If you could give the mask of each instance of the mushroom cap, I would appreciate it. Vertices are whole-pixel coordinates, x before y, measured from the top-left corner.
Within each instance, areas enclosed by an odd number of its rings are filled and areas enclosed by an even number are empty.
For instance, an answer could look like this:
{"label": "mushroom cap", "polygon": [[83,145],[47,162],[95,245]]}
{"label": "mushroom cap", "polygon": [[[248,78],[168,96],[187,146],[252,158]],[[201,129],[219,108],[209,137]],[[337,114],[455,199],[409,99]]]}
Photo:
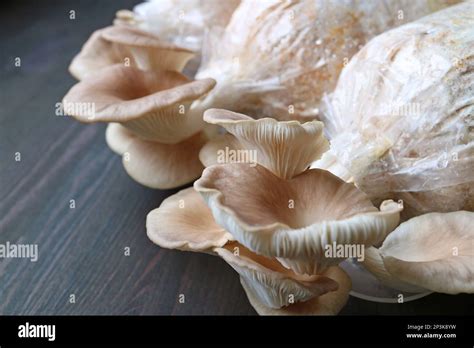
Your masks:
{"label": "mushroom cap", "polygon": [[212,252],[213,248],[218,247],[222,247],[234,238],[214,221],[211,212],[200,195],[192,187],[180,191],[164,200],[159,207],[148,213],[146,221],[147,235],[152,242],[164,248],[203,252]]}
{"label": "mushroom cap", "polygon": [[426,288],[419,287],[402,281],[396,278],[388,272],[384,264],[383,259],[378,249],[374,247],[370,247],[365,250],[364,255],[364,259],[362,265],[380,281],[384,285],[390,288],[410,293],[419,293],[426,292]]}
{"label": "mushroom cap", "polygon": [[194,52],[184,48],[173,45],[164,41],[152,34],[129,26],[111,26],[95,31],[82,48],[80,53],[73,60],[69,68],[70,73],[79,80],[81,80],[95,73],[108,66],[116,64],[127,65],[145,70],[168,70],[181,71],[189,60],[194,56]]}
{"label": "mushroom cap", "polygon": [[259,315],[336,315],[344,306],[347,302],[352,285],[351,279],[340,267],[332,266],[323,275],[323,276],[337,282],[338,286],[337,290],[329,292],[304,302],[299,302],[280,308],[272,308],[264,304],[253,290],[249,287],[242,277],[241,282],[244,289],[251,304]]}
{"label": "mushroom cap", "polygon": [[128,147],[132,142],[134,137],[136,137],[135,133],[132,132],[118,123],[109,123],[106,129],[105,138],[106,138],[106,142],[110,149],[116,153],[121,156],[126,152]]}
{"label": "mushroom cap", "polygon": [[[346,301],[350,288],[350,279],[340,270],[335,273],[332,267],[323,275],[300,275],[284,267],[275,259],[256,254],[237,242],[233,241],[233,236],[214,221],[210,210],[205,204],[201,196],[192,188],[187,188],[164,200],[160,206],[147,215],[147,234],[151,241],[165,248],[211,253],[220,256],[240,275],[242,284],[250,300],[256,309],[260,306],[288,314],[305,310],[310,314],[336,314]],[[323,306],[318,302],[314,302],[312,298],[321,296],[337,290],[336,294],[325,298],[332,301],[325,300]],[[299,301],[311,304],[308,309],[300,309]]]}
{"label": "mushroom cap", "polygon": [[323,124],[318,121],[307,122],[302,124],[297,121],[279,121],[269,118],[265,118],[256,120],[243,114],[220,109],[209,109],[204,114],[204,120],[209,123],[221,126],[236,138],[222,137],[210,141],[210,145],[205,147],[202,157],[209,158],[209,162],[213,162],[211,151],[216,151],[215,156],[223,147],[223,140],[228,140],[229,144],[224,145],[230,148],[247,151],[255,151],[256,162],[262,165],[281,178],[291,178],[303,172],[312,162],[321,157],[322,153],[328,150],[329,146],[323,134]]}
{"label": "mushroom cap", "polygon": [[71,108],[70,115],[82,122],[117,122],[130,129],[144,139],[156,141],[167,144],[174,144],[180,142],[201,130],[204,125],[200,112],[190,108],[191,103],[211,90],[215,86],[215,81],[210,79],[190,81],[182,74],[172,71],[144,71],[136,68],[119,65],[115,65],[103,69],[92,77],[86,79],[73,86],[63,99],[63,105],[93,105],[89,108]]}
{"label": "mushroom cap", "polygon": [[247,291],[252,293],[258,300],[262,304],[271,308],[281,308],[299,302],[303,302],[338,289],[338,283],[330,278],[321,275],[311,276],[306,276],[298,275],[283,266],[275,259],[270,259],[252,252],[237,242],[230,242],[223,247],[213,249],[220,256],[235,270],[239,273],[242,283]]}
{"label": "mushroom cap", "polygon": [[219,164],[220,160],[219,153],[225,153],[225,150],[231,151],[235,152],[241,150],[245,150],[242,145],[238,140],[238,139],[231,134],[227,133],[223,134],[217,134],[212,137],[202,148],[199,154],[200,162],[206,167],[214,165]]}
{"label": "mushroom cap", "polygon": [[[352,58],[342,72],[333,94],[328,101],[323,119],[331,144],[330,155],[350,173],[358,187],[365,192],[376,202],[390,197],[404,200],[407,217],[435,211],[441,212],[474,209],[474,134],[471,126],[474,113],[474,94],[472,88],[474,81],[472,57],[474,53],[474,2],[468,1],[435,13],[382,34],[372,40]],[[333,168],[320,166],[329,170]]]}
{"label": "mushroom cap", "polygon": [[207,140],[206,136],[201,132],[176,144],[164,144],[152,141],[144,140],[138,137],[130,138],[130,142],[125,153],[122,160],[125,170],[134,180],[143,185],[151,188],[164,189],[175,188],[191,182],[200,176],[203,167],[199,159],[199,152],[201,148]]}
{"label": "mushroom cap", "polygon": [[[339,278],[325,275],[299,275],[284,267],[275,259],[256,254],[237,242],[233,241],[232,235],[226,231],[214,221],[211,212],[200,195],[192,188],[187,188],[169,197],[156,209],[147,214],[147,234],[150,240],[162,247],[173,249],[211,253],[221,257],[238,272],[246,291],[266,307],[277,308],[291,306],[295,303],[312,299],[338,289]],[[342,283],[345,293],[348,293],[347,280]],[[337,312],[340,308],[332,309]]]}
{"label": "mushroom cap", "polygon": [[379,250],[386,270],[394,278],[415,286],[437,292],[455,294],[463,292],[468,293],[474,293],[474,212],[459,211],[448,213],[429,213],[411,219],[403,223],[386,238]]}
{"label": "mushroom cap", "polygon": [[162,41],[160,38],[149,32],[132,27],[122,26],[110,26],[102,29],[102,38],[110,42],[123,45],[150,48],[158,48],[177,51],[186,52],[192,54],[193,51]]}
{"label": "mushroom cap", "polygon": [[203,172],[202,177],[195,182],[194,187],[203,196],[211,210],[216,221],[228,231],[241,243],[251,250],[262,255],[281,258],[286,265],[296,272],[302,274],[312,274],[321,273],[325,268],[337,264],[345,258],[325,257],[325,247],[334,242],[338,244],[361,244],[368,246],[380,243],[398,224],[401,207],[393,201],[383,202],[380,212],[374,207],[366,195],[357,189],[354,185],[346,183],[329,172],[321,170],[309,170],[289,180],[281,179],[260,165],[253,167],[243,164],[227,164],[208,167]]}

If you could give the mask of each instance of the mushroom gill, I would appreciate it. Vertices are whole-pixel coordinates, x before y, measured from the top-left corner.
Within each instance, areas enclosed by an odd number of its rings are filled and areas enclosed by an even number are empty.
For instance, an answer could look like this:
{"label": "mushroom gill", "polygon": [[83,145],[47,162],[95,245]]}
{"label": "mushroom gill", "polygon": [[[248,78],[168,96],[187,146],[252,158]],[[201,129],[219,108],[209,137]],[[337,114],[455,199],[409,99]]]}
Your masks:
{"label": "mushroom gill", "polygon": [[227,163],[219,160],[216,154],[226,148],[243,152],[255,152],[255,161],[282,178],[289,179],[303,172],[314,161],[319,158],[329,147],[328,143],[323,134],[323,124],[317,120],[304,123],[296,121],[279,121],[269,118],[264,118],[256,120],[246,115],[220,109],[209,109],[204,114],[204,120],[208,123],[221,126],[231,134],[215,138],[202,150],[201,157],[206,163]]}
{"label": "mushroom gill", "polygon": [[216,223],[211,212],[200,195],[192,188],[187,188],[168,198],[156,209],[150,212],[147,217],[147,235],[154,243],[166,248],[209,253],[220,256],[239,274],[243,286],[252,305],[260,314],[275,311],[285,314],[335,314],[340,310],[347,300],[351,282],[347,275],[337,267],[332,267],[325,273],[321,275],[299,275],[281,265],[277,259],[258,255],[234,240],[233,236]]}
{"label": "mushroom gill", "polygon": [[197,133],[204,127],[200,111],[193,110],[191,106],[192,102],[206,94],[214,87],[215,81],[210,79],[191,81],[178,72],[161,70],[155,71],[146,71],[120,65],[116,65],[103,69],[93,76],[81,81],[71,88],[62,101],[64,105],[71,105],[92,104],[92,108],[71,108],[71,115],[82,122],[116,122],[131,130],[143,139],[150,140],[166,144],[176,144]]}
{"label": "mushroom gill", "polygon": [[288,181],[278,177],[262,166],[251,167],[245,164],[227,164],[208,167],[203,172],[202,177],[195,182],[194,187],[203,196],[211,210],[216,221],[227,230],[241,243],[251,250],[262,255],[279,258],[281,262],[296,272],[302,274],[319,274],[330,266],[336,265],[345,258],[325,256],[326,246],[335,243],[345,245],[360,245],[369,246],[379,243],[398,225],[401,206],[393,201],[384,201],[380,211],[373,206],[368,197],[353,185],[345,182],[325,170],[308,170]]}

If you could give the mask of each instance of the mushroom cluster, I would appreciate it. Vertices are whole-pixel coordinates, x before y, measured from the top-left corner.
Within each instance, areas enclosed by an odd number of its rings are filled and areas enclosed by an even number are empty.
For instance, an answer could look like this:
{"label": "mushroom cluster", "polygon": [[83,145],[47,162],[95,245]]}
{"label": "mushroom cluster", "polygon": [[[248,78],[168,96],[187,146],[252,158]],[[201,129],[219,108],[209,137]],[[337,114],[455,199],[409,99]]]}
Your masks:
{"label": "mushroom cluster", "polygon": [[191,51],[177,47],[162,41],[152,34],[133,28],[122,26],[115,26],[96,31],[73,61],[69,69],[80,81],[63,98],[63,105],[74,105],[93,104],[94,108],[73,108],[70,114],[80,121],[85,123],[102,122],[109,123],[106,133],[107,143],[112,150],[123,157],[123,164],[130,176],[140,183],[149,187],[163,189],[181,186],[199,177],[203,168],[198,157],[200,149],[208,139],[208,132],[202,119],[202,104],[197,102],[215,86],[214,79],[191,80],[179,72],[193,55]]}
{"label": "mushroom cluster", "polygon": [[[279,313],[336,314],[347,299],[351,284],[345,272],[336,265],[346,258],[326,254],[327,246],[334,244],[343,246],[358,244],[367,247],[379,244],[398,224],[401,205],[390,200],[383,202],[379,210],[373,206],[369,198],[352,184],[345,182],[329,172],[321,169],[306,169],[328,148],[321,121],[312,121],[302,124],[297,121],[277,121],[266,117],[256,120],[244,115],[225,110],[211,109],[204,112],[204,121],[224,127],[227,131],[226,138],[207,144],[200,152],[208,165],[192,188],[186,189],[168,199],[147,216],[147,233],[151,240],[162,247],[212,252],[220,256],[236,270],[252,305],[261,314]],[[255,156],[244,156],[257,160],[245,162],[231,157],[218,159],[218,153],[226,150],[231,151],[254,151]]]}
{"label": "mushroom cluster", "polygon": [[[173,188],[197,181],[166,199],[145,218],[149,240],[164,248],[207,253],[221,258],[237,272],[250,303],[259,314],[314,315],[337,314],[347,301],[352,283],[340,263],[355,256],[348,251],[361,250],[361,264],[384,286],[403,292],[416,293],[431,291],[451,294],[474,292],[474,180],[473,94],[474,1],[468,1],[415,20],[458,1],[450,0],[348,2],[315,0],[267,1],[165,0],[145,3],[130,11],[119,11],[113,26],[95,31],[72,62],[69,70],[79,81],[63,98],[64,105],[89,106],[67,108],[72,116],[84,123],[107,122],[106,143],[121,157],[126,171],[135,181],[152,188]],[[396,113],[394,108],[422,105],[414,114]],[[177,9],[181,21],[155,19]],[[191,60],[201,62],[200,68],[189,69]]]}

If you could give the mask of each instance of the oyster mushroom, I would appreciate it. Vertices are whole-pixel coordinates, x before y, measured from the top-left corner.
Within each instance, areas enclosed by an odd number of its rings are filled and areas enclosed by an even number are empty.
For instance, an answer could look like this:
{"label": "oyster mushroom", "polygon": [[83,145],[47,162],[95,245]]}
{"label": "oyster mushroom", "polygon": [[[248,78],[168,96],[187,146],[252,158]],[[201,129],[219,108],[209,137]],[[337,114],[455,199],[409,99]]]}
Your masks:
{"label": "oyster mushroom", "polygon": [[341,245],[359,245],[370,246],[381,242],[399,223],[399,213],[402,209],[399,204],[392,201],[385,201],[381,206],[380,211],[374,207],[366,195],[357,189],[354,185],[346,183],[329,172],[321,170],[309,170],[289,180],[282,179],[260,165],[253,167],[243,164],[227,164],[208,167],[194,184],[195,189],[203,196],[211,210],[216,221],[233,235],[236,240],[258,254],[270,257],[277,257],[285,265],[300,274],[320,274],[330,266],[336,265],[346,258],[325,256],[326,246],[334,242]]}
{"label": "oyster mushroom", "polygon": [[332,91],[336,85],[339,74],[345,64],[369,39],[382,32],[421,17],[455,2],[448,0],[422,0],[344,1],[340,0],[264,1],[243,0],[232,16],[225,30],[205,47],[206,54],[196,78],[212,77],[218,81],[218,86],[208,97],[211,105],[244,113],[255,117],[261,115],[283,119],[313,119],[319,117],[320,101],[324,94]]}
{"label": "oyster mushroom", "polygon": [[228,242],[233,240],[232,235],[226,231],[214,221],[211,212],[199,194],[192,187],[180,191],[164,200],[161,204],[159,208],[155,209],[148,214],[146,220],[146,228],[149,239],[154,243],[164,248],[181,250],[186,251],[207,252],[211,253],[215,247],[222,247]]}
{"label": "oyster mushroom", "polygon": [[82,48],[80,53],[75,57],[71,63],[69,70],[73,76],[80,80],[91,74],[94,74],[106,67],[116,64],[134,67],[144,70],[168,70],[181,71],[189,60],[194,56],[194,52],[190,50],[165,42],[153,34],[134,28],[122,26],[111,26],[95,31]]}
{"label": "oyster mushroom", "polygon": [[[231,134],[227,133],[223,134],[217,134],[210,139],[202,148],[199,154],[200,162],[206,167],[211,166],[215,164],[220,164],[225,163],[232,162],[231,159],[223,157],[221,160],[220,153],[224,155],[226,150],[229,153],[239,154],[238,153],[243,150],[248,152],[249,150],[244,149],[242,144],[238,140],[238,139]],[[254,160],[249,158],[248,163],[253,164],[257,162],[257,158]],[[238,162],[236,158],[234,162]],[[246,155],[247,158],[251,156]]]}
{"label": "oyster mushroom", "polygon": [[246,293],[250,303],[259,315],[336,315],[344,307],[347,302],[352,285],[352,283],[348,275],[339,267],[333,266],[328,269],[324,274],[325,277],[337,282],[338,286],[337,290],[328,292],[320,296],[311,298],[311,299],[305,302],[299,302],[280,308],[274,308],[266,306],[252,290],[252,289],[247,286],[246,283],[241,281],[243,287]]}
{"label": "oyster mushroom", "polygon": [[279,309],[300,302],[304,302],[338,289],[338,282],[324,275],[315,275],[309,276],[296,274],[292,271],[284,267],[275,259],[270,259],[252,252],[237,242],[231,242],[220,248],[215,248],[214,251],[220,256],[235,270],[239,273],[242,284],[249,297],[256,299],[260,305],[270,308]]}
{"label": "oyster mushroom", "polygon": [[373,259],[366,259],[364,264],[369,271],[378,270],[374,274],[395,288],[405,290],[407,285],[420,291],[426,289],[431,291],[451,294],[466,293],[474,293],[474,212],[459,211],[448,213],[429,213],[411,219],[403,223],[388,236],[379,249],[375,249],[383,263],[383,268],[376,264]]}
{"label": "oyster mushroom", "polygon": [[328,149],[328,143],[323,134],[323,124],[317,121],[313,121],[302,124],[296,121],[279,122],[270,118],[255,120],[245,115],[221,109],[209,109],[204,114],[204,120],[209,123],[221,126],[232,135],[223,135],[211,140],[201,151],[200,156],[206,165],[226,162],[219,161],[219,151],[223,151],[227,147],[231,150],[245,152],[254,151],[256,162],[262,165],[281,178],[291,178],[303,172],[312,162],[321,157],[322,153]]}
{"label": "oyster mushroom", "polygon": [[[156,71],[146,71],[120,65],[115,65],[103,69],[93,77],[89,77],[76,84],[66,95],[63,100],[63,105],[72,106],[67,108],[69,114],[83,122],[110,122],[106,132],[106,141],[113,151],[123,156],[123,164],[128,174],[138,182],[148,187],[166,189],[180,186],[198,178],[203,168],[199,160],[199,151],[209,138],[201,117],[202,111],[192,107],[192,103],[210,90],[216,82],[210,79],[197,81],[191,81],[178,72],[160,70]],[[89,107],[74,107],[82,104]]]}
{"label": "oyster mushroom", "polygon": [[128,147],[136,136],[133,132],[122,126],[118,123],[109,123],[106,129],[105,137],[107,144],[111,150],[118,154],[118,155],[122,155],[126,152]]}
{"label": "oyster mushroom", "polygon": [[147,187],[165,189],[178,187],[190,182],[200,176],[203,168],[198,158],[198,153],[203,145],[209,138],[202,132],[196,134],[196,135],[177,144],[163,144],[156,142],[148,141],[141,139],[135,134],[126,128],[117,123],[110,123],[107,128],[106,133],[106,141],[109,147],[115,152],[123,157],[123,165],[127,172],[134,180]]}
{"label": "oyster mushroom", "polygon": [[251,303],[260,314],[275,311],[282,314],[335,314],[340,310],[347,300],[350,287],[350,281],[346,274],[338,267],[332,267],[325,274],[309,276],[299,275],[284,267],[277,260],[255,254],[237,242],[233,241],[232,235],[226,231],[215,222],[209,209],[200,195],[192,187],[181,191],[163,201],[160,207],[149,213],[147,217],[147,234],[154,243],[167,248],[210,253],[220,256],[239,273],[244,288]]}
{"label": "oyster mushroom", "polygon": [[378,249],[374,247],[369,248],[365,249],[364,259],[361,263],[364,267],[366,269],[371,273],[384,285],[390,288],[399,290],[404,292],[413,293],[421,293],[426,292],[426,289],[404,282],[400,280],[389,274],[384,264],[383,259]]}
{"label": "oyster mushroom", "polygon": [[357,186],[377,202],[392,196],[405,202],[404,219],[432,211],[442,212],[474,209],[474,137],[472,129],[474,110],[473,75],[474,35],[474,2],[468,1],[433,14],[380,35],[369,42],[360,52],[356,54],[343,71],[333,94],[328,101],[324,121],[332,148],[313,166],[329,170],[345,178],[352,177]]}
{"label": "oyster mushroom", "polygon": [[126,152],[123,155],[122,161],[126,171],[134,180],[143,185],[151,188],[166,189],[178,187],[188,183],[199,177],[204,167],[199,160],[199,151],[208,139],[202,131],[176,144],[163,144],[158,142],[143,140],[137,137],[132,137]]}
{"label": "oyster mushroom", "polygon": [[160,70],[156,71],[144,71],[136,68],[119,65],[115,65],[104,69],[95,75],[80,82],[73,86],[63,99],[63,105],[73,105],[92,104],[93,108],[72,108],[71,116],[82,122],[90,123],[95,122],[116,122],[129,129],[144,139],[167,144],[176,144],[199,132],[204,126],[201,116],[201,112],[194,112],[190,107],[192,102],[209,92],[215,86],[215,81],[210,79],[191,81],[178,72]]}

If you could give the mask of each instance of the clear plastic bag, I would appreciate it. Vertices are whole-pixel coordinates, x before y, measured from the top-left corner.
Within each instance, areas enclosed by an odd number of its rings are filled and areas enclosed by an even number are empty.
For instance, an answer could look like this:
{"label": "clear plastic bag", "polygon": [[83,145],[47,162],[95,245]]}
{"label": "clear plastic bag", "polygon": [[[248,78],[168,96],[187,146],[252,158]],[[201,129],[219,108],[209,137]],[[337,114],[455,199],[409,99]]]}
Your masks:
{"label": "clear plastic bag", "polygon": [[304,120],[318,118],[320,110],[320,102],[324,93],[332,91],[343,66],[369,39],[382,32],[430,13],[452,2],[448,0],[400,0],[371,0],[355,1],[337,0],[331,1],[319,0],[284,1],[274,0],[243,0],[241,4],[235,11],[227,27],[220,32],[216,31],[211,34],[203,48],[203,60],[197,78],[211,77],[217,80],[217,86],[208,97],[213,100],[209,104],[230,109],[259,117],[267,116],[279,119],[297,119]]}
{"label": "clear plastic bag", "polygon": [[323,120],[326,125],[326,132],[331,141],[331,150],[314,166],[328,169],[347,180],[352,180],[376,202],[388,198],[403,199],[405,203],[405,217],[432,211],[474,210],[474,2],[468,2],[444,10],[376,37],[370,42],[354,57],[343,71],[333,94],[326,99]]}
{"label": "clear plastic bag", "polygon": [[216,26],[225,26],[239,3],[239,0],[150,0],[134,6],[134,18],[139,28],[154,33],[164,40],[175,44],[179,46],[191,49],[197,52],[201,51],[203,39],[207,31]]}

